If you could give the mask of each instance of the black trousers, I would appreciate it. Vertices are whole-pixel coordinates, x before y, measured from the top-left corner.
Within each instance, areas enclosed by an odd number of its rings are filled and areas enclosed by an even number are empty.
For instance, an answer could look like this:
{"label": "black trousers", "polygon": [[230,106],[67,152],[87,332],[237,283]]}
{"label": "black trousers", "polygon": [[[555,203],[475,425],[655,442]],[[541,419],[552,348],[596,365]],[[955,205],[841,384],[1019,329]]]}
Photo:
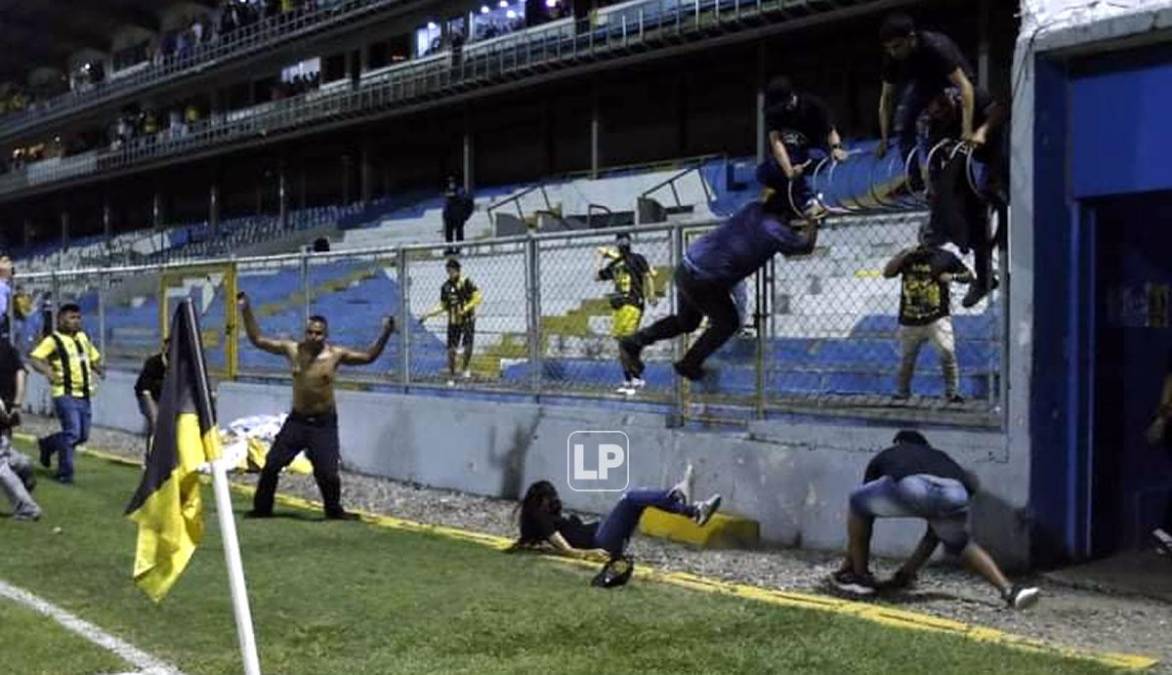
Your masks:
{"label": "black trousers", "polygon": [[444,224],[444,230],[445,242],[449,243],[456,242],[462,242],[464,239],[464,227],[466,221],[457,219],[445,219]]}
{"label": "black trousers", "polygon": [[704,317],[709,317],[709,326],[679,362],[688,369],[699,368],[711,354],[715,352],[738,331],[740,320],[731,292],[733,284],[700,280],[682,263],[675,270],[674,281],[677,291],[677,313],[662,319],[636,333],[634,337],[637,344],[644,346],[697,330]]}
{"label": "black trousers", "polygon": [[312,417],[294,412],[289,415],[268,452],[254,498],[254,511],[265,514],[272,513],[275,493],[281,470],[290,464],[299,452],[305,451],[313,467],[313,472],[324,502],[324,509],[327,514],[337,514],[342,512],[340,501],[340,455],[336,412]]}

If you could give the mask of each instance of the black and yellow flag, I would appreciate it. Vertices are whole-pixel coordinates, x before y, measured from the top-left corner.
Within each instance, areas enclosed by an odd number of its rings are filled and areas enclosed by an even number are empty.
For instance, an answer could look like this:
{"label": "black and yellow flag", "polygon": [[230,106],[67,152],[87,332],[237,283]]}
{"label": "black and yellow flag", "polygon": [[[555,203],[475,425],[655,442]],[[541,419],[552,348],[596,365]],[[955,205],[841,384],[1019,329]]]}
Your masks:
{"label": "black and yellow flag", "polygon": [[176,310],[171,326],[168,366],[159,403],[155,433],[142,480],[125,513],[139,525],[134,571],[135,582],[156,602],[162,599],[184,570],[203,535],[202,509],[198,468],[203,463],[220,457],[220,447],[197,316],[190,300],[184,300]]}

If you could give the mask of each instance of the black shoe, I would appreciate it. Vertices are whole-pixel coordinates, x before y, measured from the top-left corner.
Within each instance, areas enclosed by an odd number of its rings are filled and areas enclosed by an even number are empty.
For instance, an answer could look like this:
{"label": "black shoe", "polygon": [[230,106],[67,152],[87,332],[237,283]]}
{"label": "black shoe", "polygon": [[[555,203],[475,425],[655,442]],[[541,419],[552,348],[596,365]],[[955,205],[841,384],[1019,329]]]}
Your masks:
{"label": "black shoe", "polygon": [[999,284],[995,278],[989,284],[985,285],[975,283],[971,285],[968,291],[962,300],[962,307],[966,308],[970,308],[976,305],[990,293],[998,288]]}
{"label": "black shoe", "polygon": [[327,511],[324,516],[327,520],[350,521],[356,521],[361,519],[360,514],[349,512],[342,510],[335,511]]}
{"label": "black shoe", "polygon": [[1158,552],[1172,556],[1172,535],[1160,528],[1153,530],[1152,535],[1156,542],[1158,547]]}
{"label": "black shoe", "polygon": [[832,575],[831,580],[832,584],[841,591],[855,595],[871,595],[875,593],[877,585],[873,576],[869,573],[861,575],[857,575],[848,570],[840,570]]}
{"label": "black shoe", "polygon": [[947,403],[952,404],[961,404],[965,403],[965,398],[958,394],[948,394],[945,398]]}
{"label": "black shoe", "polygon": [[38,445],[40,453],[39,457],[40,463],[44,468],[51,468],[52,451],[53,450],[47,447],[44,438],[38,438]]}
{"label": "black shoe", "polygon": [[58,476],[54,476],[54,480],[63,485],[74,485],[74,480],[72,476],[56,475]]}
{"label": "black shoe", "polygon": [[243,517],[247,519],[264,519],[273,517],[273,511],[261,511],[254,509],[244,513]]}
{"label": "black shoe", "polygon": [[1015,585],[1001,595],[1006,602],[1009,608],[1022,610],[1027,609],[1035,604],[1038,600],[1040,593],[1039,589],[1035,587],[1024,587]]}
{"label": "black shoe", "polygon": [[882,584],[882,588],[886,590],[906,590],[914,588],[916,583],[916,575],[899,570],[888,580]]}
{"label": "black shoe", "polygon": [[626,369],[638,379],[642,376],[645,366],[641,358],[642,348],[632,337],[628,336],[623,338],[619,342],[619,353],[621,362]]}
{"label": "black shoe", "polygon": [[673,365],[674,370],[682,377],[694,382],[703,379],[705,375],[705,370],[699,366],[693,366],[682,361],[676,361]]}
{"label": "black shoe", "polygon": [[903,392],[899,392],[892,395],[891,400],[894,402],[901,403],[906,402],[910,400],[910,393]]}

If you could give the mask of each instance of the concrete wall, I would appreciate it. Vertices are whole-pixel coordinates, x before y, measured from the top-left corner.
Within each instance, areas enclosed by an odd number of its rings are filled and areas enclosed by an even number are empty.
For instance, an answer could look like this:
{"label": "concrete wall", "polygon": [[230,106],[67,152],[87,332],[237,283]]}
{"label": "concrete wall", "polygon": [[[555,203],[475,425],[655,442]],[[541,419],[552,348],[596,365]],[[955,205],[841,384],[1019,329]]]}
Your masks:
{"label": "concrete wall", "polygon": [[[569,508],[604,513],[614,501],[614,495],[571,492],[567,486],[567,438],[571,432],[586,429],[621,429],[629,435],[631,486],[668,486],[690,460],[697,468],[697,493],[722,492],[728,509],[759,520],[764,538],[773,544],[835,550],[843,547],[846,497],[874,453],[889,443],[895,428],[756,422],[746,434],[711,433],[667,429],[662,415],[633,413],[615,417],[613,411],[377,393],[339,391],[343,460],[354,471],[514,500],[529,482],[544,478],[556,482]],[[1010,567],[1025,565],[1028,543],[1023,514],[1027,497],[1028,473],[1020,461],[1010,461],[1003,435],[977,432],[931,432],[928,437],[975,471],[988,491],[975,506],[976,534]],[[219,386],[219,408],[222,419],[286,411],[290,400],[289,386],[226,382]],[[95,424],[133,431],[141,429],[129,373],[110,373],[95,402]],[[877,529],[875,551],[884,554],[907,554],[922,532],[915,521],[882,522]],[[29,400],[36,409],[49,410],[43,378],[33,377]]]}

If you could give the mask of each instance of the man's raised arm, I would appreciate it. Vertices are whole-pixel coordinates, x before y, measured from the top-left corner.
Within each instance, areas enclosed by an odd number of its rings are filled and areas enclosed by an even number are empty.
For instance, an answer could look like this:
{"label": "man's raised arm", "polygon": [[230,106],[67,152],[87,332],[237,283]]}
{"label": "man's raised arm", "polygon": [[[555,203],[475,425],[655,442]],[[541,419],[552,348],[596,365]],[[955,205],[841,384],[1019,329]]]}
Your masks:
{"label": "man's raised arm", "polygon": [[247,336],[250,342],[259,349],[277,355],[288,355],[288,341],[278,340],[266,337],[260,334],[260,330],[250,304],[250,300],[245,292],[240,292],[237,296],[238,304],[241,310]]}
{"label": "man's raised arm", "polygon": [[364,351],[355,350],[341,347],[341,363],[348,365],[367,365],[377,360],[384,350],[387,343],[395,328],[395,320],[393,316],[388,316],[383,319],[382,331],[374,343]]}

